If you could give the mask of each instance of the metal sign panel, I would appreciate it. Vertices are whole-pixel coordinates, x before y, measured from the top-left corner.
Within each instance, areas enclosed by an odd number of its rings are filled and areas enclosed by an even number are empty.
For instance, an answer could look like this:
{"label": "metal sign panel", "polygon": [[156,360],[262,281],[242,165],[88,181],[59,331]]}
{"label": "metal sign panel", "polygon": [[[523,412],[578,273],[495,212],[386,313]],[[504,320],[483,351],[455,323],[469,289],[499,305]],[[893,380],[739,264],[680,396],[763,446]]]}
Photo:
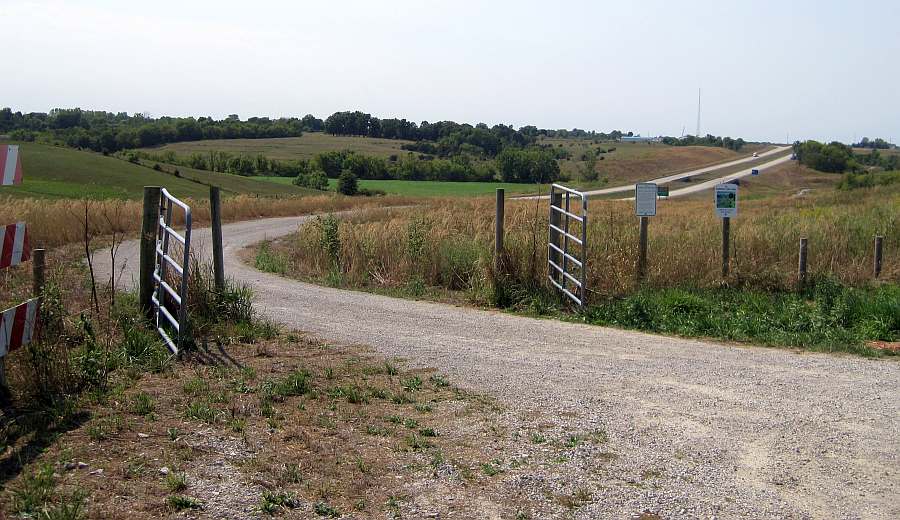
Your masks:
{"label": "metal sign panel", "polygon": [[656,183],[637,183],[635,189],[635,214],[638,216],[656,216],[656,206],[658,191]]}
{"label": "metal sign panel", "polygon": [[668,197],[669,195],[669,187],[667,186],[658,186],[657,190],[657,195],[660,197]]}
{"label": "metal sign panel", "polygon": [[22,173],[21,160],[19,156],[19,147],[16,145],[0,145],[0,185],[16,185],[21,183],[22,179]]}
{"label": "metal sign panel", "polygon": [[5,356],[9,353],[30,343],[34,338],[39,327],[39,298],[33,298],[0,313],[0,357]]}
{"label": "metal sign panel", "polygon": [[751,175],[754,176],[758,176],[760,172],[759,173],[759,169],[752,169],[751,171]]}
{"label": "metal sign panel", "polygon": [[737,216],[737,199],[738,187],[735,183],[717,184],[714,193],[715,209],[717,216],[730,218]]}

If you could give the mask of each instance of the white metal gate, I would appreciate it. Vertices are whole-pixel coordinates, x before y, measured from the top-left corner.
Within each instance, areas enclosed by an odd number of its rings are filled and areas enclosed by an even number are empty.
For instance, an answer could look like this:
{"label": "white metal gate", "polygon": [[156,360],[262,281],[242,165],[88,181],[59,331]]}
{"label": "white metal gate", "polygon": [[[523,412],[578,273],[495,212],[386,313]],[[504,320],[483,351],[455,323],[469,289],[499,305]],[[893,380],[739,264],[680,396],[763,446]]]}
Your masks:
{"label": "white metal gate", "polygon": [[[156,246],[154,277],[155,287],[151,298],[155,311],[155,318],[157,330],[166,343],[170,351],[177,354],[183,346],[188,333],[187,300],[190,260],[191,229],[192,225],[191,208],[186,204],[173,196],[164,188],[161,191],[159,219]],[[173,210],[176,205],[183,210],[185,230],[184,235],[179,234],[173,227]],[[174,239],[180,246],[170,247],[170,238]],[[168,301],[175,307],[174,314],[169,308]],[[167,329],[174,332],[174,341]],[[174,253],[180,247],[182,254]]]}
{"label": "white metal gate", "polygon": [[579,306],[585,306],[586,297],[586,236],[588,200],[587,194],[553,183],[550,190],[549,238],[548,243],[548,278],[553,285]]}

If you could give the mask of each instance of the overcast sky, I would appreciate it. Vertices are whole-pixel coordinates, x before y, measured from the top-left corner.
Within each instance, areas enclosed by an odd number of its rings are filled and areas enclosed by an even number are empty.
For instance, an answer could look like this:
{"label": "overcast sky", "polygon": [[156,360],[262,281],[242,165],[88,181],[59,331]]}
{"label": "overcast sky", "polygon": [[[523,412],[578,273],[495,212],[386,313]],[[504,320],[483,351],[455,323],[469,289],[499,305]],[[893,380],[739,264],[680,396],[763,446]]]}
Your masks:
{"label": "overcast sky", "polygon": [[171,115],[301,116],[310,112],[322,118],[337,110],[362,110],[380,117],[404,117],[413,120],[530,124],[546,128],[623,129],[648,135],[695,133],[698,88],[702,88],[701,132],[775,141],[811,138],[849,140],[865,136],[900,140],[900,1],[636,1],[601,2],[493,1],[240,1],[0,1],[0,27],[5,65],[0,88],[0,105],[23,111],[45,111],[58,106]]}

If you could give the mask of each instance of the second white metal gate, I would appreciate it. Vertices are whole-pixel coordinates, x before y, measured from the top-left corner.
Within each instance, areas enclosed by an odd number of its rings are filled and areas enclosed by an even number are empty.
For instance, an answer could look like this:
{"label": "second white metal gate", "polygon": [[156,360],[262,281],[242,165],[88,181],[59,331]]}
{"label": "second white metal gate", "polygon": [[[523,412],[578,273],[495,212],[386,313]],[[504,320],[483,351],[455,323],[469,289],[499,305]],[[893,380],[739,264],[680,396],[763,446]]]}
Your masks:
{"label": "second white metal gate", "polygon": [[579,306],[584,306],[586,301],[586,278],[587,208],[588,198],[586,194],[558,184],[552,184],[550,191],[549,237],[548,244],[548,277],[552,285],[559,290]]}

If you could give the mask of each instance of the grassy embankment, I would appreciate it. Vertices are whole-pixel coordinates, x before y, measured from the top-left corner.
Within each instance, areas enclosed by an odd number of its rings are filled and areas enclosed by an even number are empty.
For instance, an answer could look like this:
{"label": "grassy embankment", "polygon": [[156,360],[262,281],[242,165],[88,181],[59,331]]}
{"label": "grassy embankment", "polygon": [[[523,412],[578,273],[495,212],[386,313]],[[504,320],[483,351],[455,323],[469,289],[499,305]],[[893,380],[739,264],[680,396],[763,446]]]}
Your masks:
{"label": "grassy embankment", "polygon": [[[658,216],[650,222],[649,273],[643,285],[636,282],[637,221],[630,202],[602,201],[592,202],[587,256],[591,309],[572,315],[546,285],[546,202],[508,202],[505,271],[500,275],[492,271],[493,203],[490,199],[436,201],[424,207],[357,216],[341,222],[324,219],[308,224],[293,238],[265,246],[257,255],[257,265],[266,269],[338,286],[374,290],[405,296],[457,299],[540,314],[564,313],[567,318],[652,331],[826,350],[848,350],[872,354],[865,344],[868,340],[897,341],[900,337],[900,263],[899,189],[893,187],[851,192],[821,191],[802,197],[783,195],[742,202],[740,216],[732,221],[731,275],[725,280],[720,279],[720,224],[707,200],[660,201]],[[797,244],[800,237],[808,237],[810,285],[798,293],[796,283]],[[872,281],[872,236],[885,235],[885,265],[879,282]]]}

